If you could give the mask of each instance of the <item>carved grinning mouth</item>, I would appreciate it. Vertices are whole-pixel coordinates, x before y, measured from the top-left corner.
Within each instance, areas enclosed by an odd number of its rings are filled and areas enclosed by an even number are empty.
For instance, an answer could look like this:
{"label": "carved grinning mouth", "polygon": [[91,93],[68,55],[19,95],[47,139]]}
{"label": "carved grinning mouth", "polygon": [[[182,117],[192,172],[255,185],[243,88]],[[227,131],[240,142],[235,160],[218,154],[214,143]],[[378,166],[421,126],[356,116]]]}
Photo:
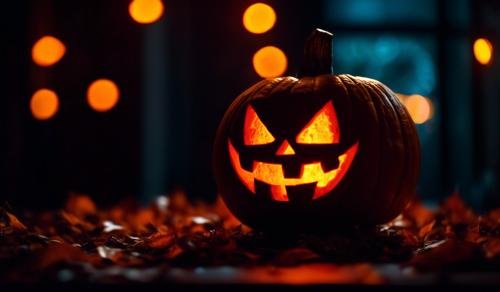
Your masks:
{"label": "carved grinning mouth", "polygon": [[246,170],[241,166],[239,153],[234,147],[228,138],[228,146],[231,163],[240,180],[251,192],[255,194],[255,180],[263,182],[271,186],[271,197],[276,201],[289,201],[286,188],[288,186],[296,186],[305,184],[316,183],[313,200],[322,197],[334,189],[342,179],[350,167],[356,155],[358,148],[358,142],[353,145],[344,153],[338,157],[339,161],[339,165],[336,169],[324,172],[320,162],[315,162],[302,165],[300,177],[296,178],[288,178],[284,176],[283,167],[281,164],[276,164],[257,161],[253,161],[253,167],[252,172]]}

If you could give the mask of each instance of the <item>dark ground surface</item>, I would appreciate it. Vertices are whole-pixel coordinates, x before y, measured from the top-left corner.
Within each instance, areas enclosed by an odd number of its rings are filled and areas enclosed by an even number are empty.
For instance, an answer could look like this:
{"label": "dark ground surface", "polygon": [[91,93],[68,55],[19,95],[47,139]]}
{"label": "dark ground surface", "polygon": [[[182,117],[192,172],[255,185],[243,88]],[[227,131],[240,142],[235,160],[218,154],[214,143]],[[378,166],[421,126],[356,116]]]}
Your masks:
{"label": "dark ground surface", "polygon": [[221,202],[214,204],[189,202],[183,194],[177,193],[168,197],[161,197],[147,208],[140,207],[135,201],[127,199],[107,210],[99,210],[89,197],[82,195],[71,195],[62,210],[34,213],[4,204],[0,211],[0,283],[13,288],[32,288],[46,290],[70,289],[137,290],[144,286],[153,288],[170,287],[198,290],[199,284],[211,284],[214,289],[222,284],[230,284],[231,290],[243,288],[242,284],[320,285],[319,289],[331,284],[352,284],[356,286],[337,286],[351,288],[366,284],[393,285],[411,287],[423,285],[500,285],[500,208],[479,216],[465,204],[458,194],[453,194],[433,212],[416,201],[400,216],[388,224],[370,228],[359,227],[328,235],[301,234],[291,235],[262,234],[240,224],[227,210]]}

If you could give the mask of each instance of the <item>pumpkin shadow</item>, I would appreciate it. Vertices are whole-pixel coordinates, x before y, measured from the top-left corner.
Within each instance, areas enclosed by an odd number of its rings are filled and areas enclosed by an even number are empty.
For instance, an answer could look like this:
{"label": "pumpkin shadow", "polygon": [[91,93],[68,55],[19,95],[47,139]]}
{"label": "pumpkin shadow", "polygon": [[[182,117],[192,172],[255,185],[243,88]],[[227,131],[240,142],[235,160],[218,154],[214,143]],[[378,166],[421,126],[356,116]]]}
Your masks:
{"label": "pumpkin shadow", "polygon": [[291,231],[253,231],[248,234],[246,239],[238,241],[240,245],[261,255],[264,259],[279,265],[290,265],[307,262],[359,263],[368,261],[372,262],[405,261],[411,257],[412,249],[404,244],[404,237],[393,230],[384,230],[377,226],[357,225],[349,227],[340,227],[333,229],[329,229],[289,232]]}

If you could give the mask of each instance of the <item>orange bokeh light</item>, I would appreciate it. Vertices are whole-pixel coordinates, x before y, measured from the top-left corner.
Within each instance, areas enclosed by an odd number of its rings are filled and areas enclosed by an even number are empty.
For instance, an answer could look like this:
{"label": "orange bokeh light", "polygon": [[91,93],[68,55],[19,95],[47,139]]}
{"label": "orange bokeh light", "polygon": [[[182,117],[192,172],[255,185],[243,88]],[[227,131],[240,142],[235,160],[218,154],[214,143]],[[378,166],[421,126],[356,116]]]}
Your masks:
{"label": "orange bokeh light", "polygon": [[404,97],[403,101],[409,113],[413,120],[417,124],[422,124],[431,119],[432,115],[432,102],[428,99],[420,95],[416,94]]}
{"label": "orange bokeh light", "polygon": [[31,98],[30,103],[30,109],[32,114],[36,119],[41,120],[47,120],[53,117],[57,113],[59,106],[59,101],[57,95],[54,91],[47,89],[40,89],[35,92]]}
{"label": "orange bokeh light", "polygon": [[133,0],[129,6],[129,12],[132,18],[137,22],[143,24],[147,24],[152,23],[158,20],[162,15],[164,11],[164,6],[161,0]]}
{"label": "orange bokeh light", "polygon": [[281,76],[286,71],[287,67],[287,58],[283,51],[277,47],[271,46],[266,46],[257,51],[253,57],[253,65],[255,70],[258,75],[264,78],[271,78]]}
{"label": "orange bokeh light", "polygon": [[473,49],[474,55],[476,59],[480,64],[485,65],[490,64],[492,59],[493,53],[493,47],[491,43],[488,39],[484,38],[480,38],[475,41],[473,45]]}
{"label": "orange bokeh light", "polygon": [[46,67],[53,65],[59,61],[64,55],[66,51],[64,44],[58,39],[54,37],[50,36],[44,36],[35,43],[32,48],[32,59],[37,65]]}
{"label": "orange bokeh light", "polygon": [[243,18],[243,25],[249,32],[257,34],[265,33],[273,27],[276,21],[276,14],[273,8],[267,4],[261,3],[255,3],[247,8],[244,13]]}
{"label": "orange bokeh light", "polygon": [[104,112],[109,110],[113,108],[117,103],[120,95],[119,90],[117,86],[113,81],[106,79],[98,79],[90,84],[87,91],[87,100],[90,107],[99,112]]}

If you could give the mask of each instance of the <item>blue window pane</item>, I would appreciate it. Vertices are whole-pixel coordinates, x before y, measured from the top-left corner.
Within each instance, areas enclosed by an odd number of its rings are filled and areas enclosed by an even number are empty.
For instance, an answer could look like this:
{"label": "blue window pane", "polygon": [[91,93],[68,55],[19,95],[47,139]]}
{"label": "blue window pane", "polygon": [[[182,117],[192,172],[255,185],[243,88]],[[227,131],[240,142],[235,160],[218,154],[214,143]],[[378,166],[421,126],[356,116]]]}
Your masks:
{"label": "blue window pane", "polygon": [[437,15],[437,1],[431,0],[348,0],[325,0],[325,19],[333,24],[352,25],[371,25],[404,24],[410,24],[431,25],[436,23]]}
{"label": "blue window pane", "polygon": [[466,28],[469,24],[470,18],[470,1],[466,0],[446,0],[446,10],[445,12],[446,20],[451,27],[456,28],[462,29]]}
{"label": "blue window pane", "polygon": [[472,93],[471,82],[471,74],[472,70],[471,65],[472,54],[470,46],[470,40],[466,37],[454,37],[449,40],[446,49],[447,53],[445,57],[448,64],[453,64],[453,69],[448,71],[444,77],[446,86],[447,98],[446,107],[448,111],[447,119],[442,122],[447,125],[448,141],[450,146],[448,150],[449,164],[449,169],[448,173],[450,182],[460,190],[470,202],[484,199],[480,196],[466,196],[473,193],[472,189],[474,182],[474,158],[477,157],[474,152],[474,119],[472,110],[475,94]]}
{"label": "blue window pane", "polygon": [[345,73],[363,76],[379,80],[386,84],[398,93],[411,94],[419,94],[430,97],[436,89],[436,65],[434,60],[435,46],[432,37],[405,37],[390,35],[382,35],[378,36],[366,35],[345,36],[336,34],[333,42],[334,48],[333,65],[335,73]]}

